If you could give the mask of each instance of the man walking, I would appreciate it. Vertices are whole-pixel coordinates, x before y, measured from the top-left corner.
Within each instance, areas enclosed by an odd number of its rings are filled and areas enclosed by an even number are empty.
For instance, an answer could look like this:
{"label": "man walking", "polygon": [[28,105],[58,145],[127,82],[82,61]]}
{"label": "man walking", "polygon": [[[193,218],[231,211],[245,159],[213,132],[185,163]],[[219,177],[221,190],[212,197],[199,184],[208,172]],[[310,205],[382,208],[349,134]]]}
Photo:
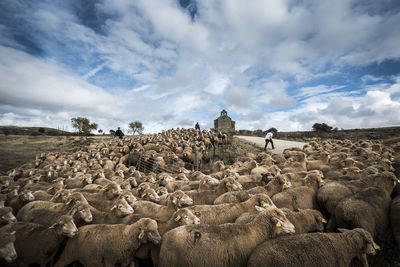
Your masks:
{"label": "man walking", "polygon": [[267,151],[267,146],[269,142],[271,143],[272,147],[273,150],[274,148],[273,139],[272,141],[273,134],[272,132],[268,132],[265,137],[265,145],[264,150]]}

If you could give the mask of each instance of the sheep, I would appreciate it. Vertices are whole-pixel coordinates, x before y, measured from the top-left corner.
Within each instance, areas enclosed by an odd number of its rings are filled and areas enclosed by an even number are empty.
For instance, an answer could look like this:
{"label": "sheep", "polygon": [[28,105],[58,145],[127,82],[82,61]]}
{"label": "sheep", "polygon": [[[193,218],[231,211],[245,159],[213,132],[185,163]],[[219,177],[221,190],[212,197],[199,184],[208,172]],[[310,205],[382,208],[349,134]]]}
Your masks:
{"label": "sheep", "polygon": [[[317,197],[318,204],[322,210],[325,217],[330,217],[328,221],[327,230],[332,232],[335,228],[336,223],[334,217],[336,206],[344,199],[351,196],[357,192],[363,189],[368,187],[375,186],[383,189],[384,191],[389,192],[393,188],[396,178],[391,172],[384,172],[378,175],[376,174],[368,174],[364,176],[360,179],[356,181],[340,181],[330,182],[324,185],[318,190]],[[367,174],[371,169],[365,170]]]}
{"label": "sheep", "polygon": [[110,225],[102,224],[81,226],[79,232],[76,238],[68,240],[67,244],[58,261],[55,266],[65,266],[74,261],[78,261],[85,266],[114,266],[118,264],[122,266],[127,266],[133,263],[133,259],[132,255],[143,244],[150,242],[157,245],[161,242],[161,237],[158,231],[158,226],[156,221],[148,218],[143,218],[135,223],[130,225],[120,224]]}
{"label": "sheep", "polygon": [[391,226],[393,233],[393,235],[398,245],[399,248],[400,246],[400,194],[393,199],[393,200],[391,204],[390,214],[390,218]]}
{"label": "sheep", "polygon": [[[114,224],[125,223],[132,220],[127,218],[125,218],[134,213],[133,209],[128,203],[125,199],[119,199],[114,202],[114,204],[110,209],[110,210],[106,212],[98,210],[94,207],[90,207],[90,211],[93,216],[92,224]],[[121,220],[125,220],[124,222]],[[139,219],[141,218],[136,218]]]}
{"label": "sheep", "polygon": [[361,256],[364,266],[368,266],[365,254],[375,255],[375,251],[378,247],[374,242],[370,233],[362,229],[358,228],[342,233],[315,233],[303,234],[292,236],[284,236],[269,240],[257,246],[251,254],[249,258],[247,266],[251,267],[256,266],[345,266],[349,266],[353,258]]}
{"label": "sheep", "polygon": [[247,200],[251,198],[251,196],[258,193],[267,194],[267,190],[263,187],[262,186],[258,186],[244,191],[233,191],[227,192],[221,195],[217,198],[215,200],[213,204],[216,205],[227,203],[239,203]]}
{"label": "sheep", "polygon": [[150,201],[155,203],[159,203],[160,202],[160,198],[156,192],[153,188],[149,188],[145,190],[144,191],[141,195],[141,199],[144,200]]}
{"label": "sheep", "polygon": [[157,220],[164,221],[168,220],[175,211],[182,207],[189,206],[193,204],[193,200],[182,191],[178,190],[169,195],[168,204],[167,206],[159,205],[152,202],[146,201],[139,201],[135,202],[132,206],[135,212],[135,213],[144,215]]}
{"label": "sheep", "polygon": [[[16,260],[17,256],[17,255],[14,244],[15,240],[16,240],[15,235],[15,231],[11,232],[7,232],[6,230],[2,229],[0,231],[0,260],[4,259],[7,263],[11,263]],[[1,265],[1,260],[0,263]]]}
{"label": "sheep", "polygon": [[41,200],[50,201],[53,197],[54,196],[50,194],[45,191],[41,190],[37,190],[39,191],[35,191],[31,194],[33,194],[35,200]]}
{"label": "sheep", "polygon": [[324,151],[324,152],[317,154],[319,155],[319,159],[315,160],[306,160],[306,166],[308,171],[313,170],[319,170],[321,165],[326,165],[328,162],[330,158],[330,156],[328,152]]}
{"label": "sheep", "polygon": [[112,200],[118,196],[122,193],[122,190],[119,185],[113,182],[111,182],[111,183],[103,187],[100,192],[96,193],[90,193],[82,192],[83,195],[91,205],[95,206],[99,201],[103,201]]}
{"label": "sheep", "polygon": [[82,188],[87,185],[90,184],[92,184],[93,180],[92,179],[92,175],[90,174],[86,174],[84,175],[79,177],[67,179],[65,181],[65,188],[69,189],[76,188]]}
{"label": "sheep", "polygon": [[15,238],[16,236],[15,247],[18,257],[14,264],[17,266],[28,266],[32,264],[36,264],[41,266],[45,266],[52,261],[60,245],[64,240],[66,236],[72,238],[79,232],[71,216],[62,215],[57,222],[50,227],[46,227],[34,223],[26,222],[19,222],[7,225],[2,227],[2,231],[12,232],[16,231]]}
{"label": "sheep", "polygon": [[[290,222],[295,226],[295,230],[296,234],[311,232],[324,232],[324,224],[327,222],[319,211],[311,209],[301,209],[296,211],[292,211],[286,208],[281,208],[282,211]],[[246,212],[239,216],[235,221],[235,223],[239,223],[243,224],[251,222],[255,218],[259,212],[265,209],[261,207],[256,207],[256,210],[252,212]]]}
{"label": "sheep", "polygon": [[304,180],[305,185],[303,186],[288,189],[272,196],[272,200],[278,208],[282,208],[284,207],[293,210],[300,209],[318,209],[318,206],[316,198],[317,191],[320,185],[324,183],[319,174],[313,173],[309,173]]}
{"label": "sheep", "polygon": [[6,207],[5,206],[5,201],[7,200],[7,196],[5,194],[1,193],[0,194],[0,208]]}
{"label": "sheep", "polygon": [[16,222],[17,220],[13,213],[13,211],[11,207],[4,207],[0,208],[0,226],[4,226],[3,225]]}
{"label": "sheep", "polygon": [[42,201],[35,201],[23,207],[17,215],[18,220],[27,222],[31,222],[43,225],[48,227],[54,222],[61,216],[65,214],[68,214],[72,216],[78,215],[77,222],[82,220],[88,223],[92,221],[92,216],[89,205],[82,203],[78,203],[72,206],[68,206],[63,203],[57,203]]}
{"label": "sheep", "polygon": [[389,224],[389,212],[391,200],[390,195],[391,192],[386,192],[379,188],[375,187],[368,187],[345,199],[336,206],[335,215],[337,226],[343,228],[363,228],[368,231],[374,236],[376,235],[380,236],[385,233]]}
{"label": "sheep", "polygon": [[11,206],[15,214],[17,214],[21,207],[25,205],[27,203],[34,200],[34,197],[31,191],[21,191],[18,195],[17,197],[7,199],[5,203],[6,206]]}
{"label": "sheep", "polygon": [[171,182],[166,185],[168,192],[172,192],[176,190],[184,190],[184,191],[188,190],[192,190],[196,189],[201,190],[210,190],[214,188],[219,185],[220,182],[221,181],[209,175],[203,175],[201,179],[200,180],[192,181],[179,181]]}
{"label": "sheep", "polygon": [[264,208],[269,207],[276,207],[269,197],[264,194],[256,194],[248,200],[244,202],[238,203],[228,203],[216,205],[196,205],[187,208],[195,214],[200,217],[202,224],[221,224],[225,223],[232,222],[243,213],[254,209],[254,206],[260,206]]}
{"label": "sheep", "polygon": [[[200,224],[200,219],[193,214],[190,210],[186,208],[182,208],[175,212],[168,221],[164,222],[157,221],[158,225],[158,230],[161,236],[162,237],[166,232],[177,227],[185,225]],[[158,266],[159,258],[160,247],[150,243],[141,246],[135,254],[135,257],[141,259],[147,259],[151,256],[154,266]]]}
{"label": "sheep", "polygon": [[256,246],[266,240],[284,234],[290,234],[294,233],[294,227],[279,209],[273,208],[264,211],[259,214],[256,219],[245,225],[230,223],[219,225],[210,225],[204,224],[183,226],[173,229],[165,234],[161,246],[159,267],[170,266],[245,266],[249,255]]}
{"label": "sheep", "polygon": [[193,203],[196,205],[206,204],[210,205],[214,203],[215,199],[222,194],[229,191],[235,191],[242,190],[242,187],[234,178],[230,177],[225,177],[220,183],[214,190],[194,191],[190,191],[186,192],[187,195],[193,199]]}

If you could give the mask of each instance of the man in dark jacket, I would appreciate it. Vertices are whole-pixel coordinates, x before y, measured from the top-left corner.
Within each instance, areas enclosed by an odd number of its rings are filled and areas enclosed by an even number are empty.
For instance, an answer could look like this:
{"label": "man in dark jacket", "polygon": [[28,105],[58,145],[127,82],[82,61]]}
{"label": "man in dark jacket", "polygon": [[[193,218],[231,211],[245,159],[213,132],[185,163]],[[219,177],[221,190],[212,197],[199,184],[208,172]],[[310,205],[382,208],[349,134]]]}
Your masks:
{"label": "man in dark jacket", "polygon": [[200,130],[200,126],[198,122],[195,124],[195,129],[198,130]]}
{"label": "man in dark jacket", "polygon": [[121,138],[125,135],[124,134],[120,129],[120,128],[119,126],[116,132],[115,131],[115,136],[121,139],[123,139]]}

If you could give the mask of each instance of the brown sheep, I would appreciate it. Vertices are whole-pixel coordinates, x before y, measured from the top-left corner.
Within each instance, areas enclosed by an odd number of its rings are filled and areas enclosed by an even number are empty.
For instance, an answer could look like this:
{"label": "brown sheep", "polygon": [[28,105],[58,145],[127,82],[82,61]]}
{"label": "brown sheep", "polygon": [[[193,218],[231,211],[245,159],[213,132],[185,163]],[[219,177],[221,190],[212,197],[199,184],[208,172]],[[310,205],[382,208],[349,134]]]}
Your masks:
{"label": "brown sheep", "polygon": [[187,195],[193,199],[194,206],[195,205],[200,205],[205,204],[209,205],[213,204],[216,198],[226,192],[231,191],[235,191],[242,190],[242,188],[241,184],[237,182],[234,178],[230,177],[225,177],[220,183],[214,190],[194,191],[190,191],[186,192]]}
{"label": "brown sheep", "polygon": [[4,207],[0,208],[0,226],[4,226],[3,225],[16,222],[17,220],[13,213],[13,211],[11,207]]}
{"label": "brown sheep", "polygon": [[134,211],[133,209],[128,203],[125,199],[119,199],[114,202],[114,204],[110,209],[110,210],[106,212],[98,210],[94,207],[90,207],[90,210],[93,217],[92,224],[115,224],[122,223],[120,219],[131,214],[135,212]]}
{"label": "brown sheep", "polygon": [[319,170],[322,165],[326,165],[328,162],[330,158],[330,156],[328,152],[325,151],[321,153],[318,153],[319,159],[313,160],[306,160],[306,164],[307,170]]}
{"label": "brown sheep", "polygon": [[79,232],[76,238],[68,240],[67,244],[58,261],[55,266],[65,266],[72,262],[77,261],[81,262],[85,266],[114,266],[118,264],[123,266],[127,266],[133,263],[133,259],[132,255],[136,252],[141,245],[150,242],[158,245],[161,241],[161,237],[158,231],[158,226],[156,221],[148,218],[143,218],[131,225],[119,224],[109,225],[105,224],[89,225],[80,227]]}
{"label": "brown sheep", "polygon": [[71,216],[64,215],[59,218],[59,220],[49,228],[34,223],[24,222],[19,222],[7,225],[2,228],[2,231],[12,232],[16,231],[15,238],[16,236],[15,247],[18,257],[14,264],[17,266],[28,266],[32,264],[36,264],[41,266],[45,266],[52,261],[60,245],[66,237],[73,237],[79,232],[75,225]]}
{"label": "brown sheep", "polygon": [[361,179],[353,181],[339,181],[329,182],[325,184],[318,190],[317,197],[318,204],[322,211],[323,211],[324,217],[329,218],[327,228],[328,231],[334,231],[336,227],[335,217],[334,217],[336,206],[344,199],[365,188],[372,186],[376,186],[381,188],[388,192],[393,188],[393,185],[396,179],[394,175],[390,172],[386,172],[379,174],[374,173],[370,174],[367,172]]}
{"label": "brown sheep", "polygon": [[152,202],[146,201],[139,201],[135,202],[132,206],[136,214],[139,214],[147,216],[150,218],[156,219],[162,221],[167,221],[172,215],[175,211],[182,207],[189,206],[193,204],[193,200],[182,191],[178,190],[169,195],[168,202],[167,206],[157,204]]}
{"label": "brown sheep", "polygon": [[371,235],[363,229],[358,228],[344,233],[318,233],[304,234],[292,236],[284,236],[269,240],[261,244],[251,253],[247,266],[251,267],[256,266],[344,266],[349,266],[353,258],[358,257],[362,255],[364,266],[368,266],[365,254],[375,255],[375,248],[379,248],[374,242]]}
{"label": "brown sheep", "polygon": [[160,198],[159,196],[153,188],[149,188],[145,190],[144,191],[141,195],[141,199],[143,200],[150,201],[155,203],[159,203],[160,202]]}
{"label": "brown sheep", "polygon": [[389,212],[391,200],[390,196],[391,190],[388,192],[376,187],[368,187],[347,198],[343,200],[336,206],[335,215],[336,222],[338,227],[351,229],[354,228],[362,228],[370,232],[374,237],[375,235],[382,236],[386,231],[389,224]]}
{"label": "brown sheep", "polygon": [[16,215],[18,212],[25,204],[30,202],[34,200],[34,197],[31,191],[21,191],[18,195],[17,197],[7,199],[5,203],[6,206],[10,206],[13,210],[13,211]]}
{"label": "brown sheep", "polygon": [[272,200],[278,208],[287,208],[291,210],[302,209],[318,209],[318,206],[316,198],[317,191],[320,185],[324,183],[319,174],[311,173],[304,178],[305,185],[303,186],[288,189],[273,196]]}
{"label": "brown sheep", "polygon": [[80,222],[82,220],[88,223],[92,221],[92,215],[90,210],[90,206],[86,204],[76,203],[78,204],[68,206],[63,203],[57,203],[42,201],[34,201],[29,204],[24,206],[17,215],[18,220],[28,222],[34,223],[49,227],[52,224],[57,221],[60,216],[68,214],[72,216],[76,216],[76,222]]}
{"label": "brown sheep", "polygon": [[400,246],[400,195],[398,195],[398,196],[394,198],[391,204],[390,217],[391,226],[393,233],[393,235],[398,245],[399,248]]}
{"label": "brown sheep", "polygon": [[13,232],[7,232],[7,231],[3,229],[1,230],[0,231],[0,264],[2,264],[2,260],[6,261],[7,263],[11,263],[16,260],[17,256],[17,254],[14,245],[15,239],[16,241],[15,235],[15,231]]}
{"label": "brown sheep", "polygon": [[259,244],[268,239],[284,234],[289,234],[294,233],[294,227],[279,209],[273,208],[260,213],[255,220],[245,225],[230,223],[219,225],[209,225],[205,224],[182,226],[174,229],[168,232],[164,235],[160,251],[159,267],[172,266],[245,266],[249,256],[254,248]]}
{"label": "brown sheep", "polygon": [[238,203],[227,203],[216,205],[198,205],[192,206],[188,208],[190,210],[200,218],[203,224],[220,224],[232,222],[243,213],[254,209],[254,206],[259,206],[263,208],[269,207],[270,208],[274,208],[276,207],[269,197],[265,194],[256,194],[248,200],[244,202]]}
{"label": "brown sheep", "polygon": [[[297,211],[292,211],[285,208],[281,209],[290,222],[294,225],[296,233],[297,234],[312,232],[324,232],[324,224],[327,222],[319,211],[311,209],[301,209]],[[251,222],[255,218],[259,212],[265,210],[258,206],[256,210],[252,212],[248,212],[244,213],[236,219],[235,223],[239,223],[243,224]]]}
{"label": "brown sheep", "polygon": [[[182,208],[175,212],[168,221],[164,222],[158,221],[158,230],[161,236],[161,237],[167,232],[177,227],[185,225],[200,224],[200,219],[193,214],[190,210],[186,208]],[[158,266],[159,258],[160,247],[155,245],[151,243],[149,243],[140,247],[136,253],[135,252],[135,257],[139,259],[146,259],[151,256],[154,266]]]}
{"label": "brown sheep", "polygon": [[216,205],[227,203],[239,203],[245,201],[249,199],[255,194],[261,193],[263,194],[267,194],[268,193],[265,187],[259,186],[243,191],[233,191],[227,192],[221,195],[217,198],[216,199],[213,204]]}

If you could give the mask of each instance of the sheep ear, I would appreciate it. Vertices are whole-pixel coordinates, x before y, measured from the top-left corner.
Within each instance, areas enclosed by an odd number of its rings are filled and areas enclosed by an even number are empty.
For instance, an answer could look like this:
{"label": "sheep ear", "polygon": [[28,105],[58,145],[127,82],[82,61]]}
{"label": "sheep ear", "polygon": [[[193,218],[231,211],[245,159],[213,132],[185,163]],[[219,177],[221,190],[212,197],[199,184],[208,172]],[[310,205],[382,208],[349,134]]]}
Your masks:
{"label": "sheep ear", "polygon": [[325,223],[326,225],[327,222],[328,221],[323,218],[321,218],[322,223]]}
{"label": "sheep ear", "polygon": [[13,232],[10,232],[11,235],[15,235],[16,231],[11,231]]}
{"label": "sheep ear", "polygon": [[181,218],[181,216],[179,215],[173,220],[176,222],[178,222]]}
{"label": "sheep ear", "polygon": [[147,196],[147,193],[143,193],[141,197],[142,197],[142,198]]}
{"label": "sheep ear", "polygon": [[177,200],[174,196],[172,199],[172,203],[175,204],[176,204]]}
{"label": "sheep ear", "polygon": [[47,228],[50,229],[54,229],[55,227],[58,223],[54,223],[54,224]]}
{"label": "sheep ear", "polygon": [[339,232],[344,233],[348,232],[350,230],[343,228],[337,228]]}
{"label": "sheep ear", "polygon": [[117,205],[115,205],[109,210],[111,211],[117,208]]}
{"label": "sheep ear", "polygon": [[281,226],[282,228],[282,225],[280,221],[279,220],[276,224],[276,227],[280,228]]}
{"label": "sheep ear", "polygon": [[72,198],[69,198],[66,202],[65,204],[67,205],[71,204],[72,200]]}
{"label": "sheep ear", "polygon": [[142,239],[144,236],[144,230],[142,229],[138,237],[138,239]]}
{"label": "sheep ear", "polygon": [[379,250],[380,248],[379,244],[378,246],[373,240],[373,246],[375,250]]}
{"label": "sheep ear", "polygon": [[71,215],[75,215],[77,212],[78,211],[76,207],[74,207],[71,211]]}

